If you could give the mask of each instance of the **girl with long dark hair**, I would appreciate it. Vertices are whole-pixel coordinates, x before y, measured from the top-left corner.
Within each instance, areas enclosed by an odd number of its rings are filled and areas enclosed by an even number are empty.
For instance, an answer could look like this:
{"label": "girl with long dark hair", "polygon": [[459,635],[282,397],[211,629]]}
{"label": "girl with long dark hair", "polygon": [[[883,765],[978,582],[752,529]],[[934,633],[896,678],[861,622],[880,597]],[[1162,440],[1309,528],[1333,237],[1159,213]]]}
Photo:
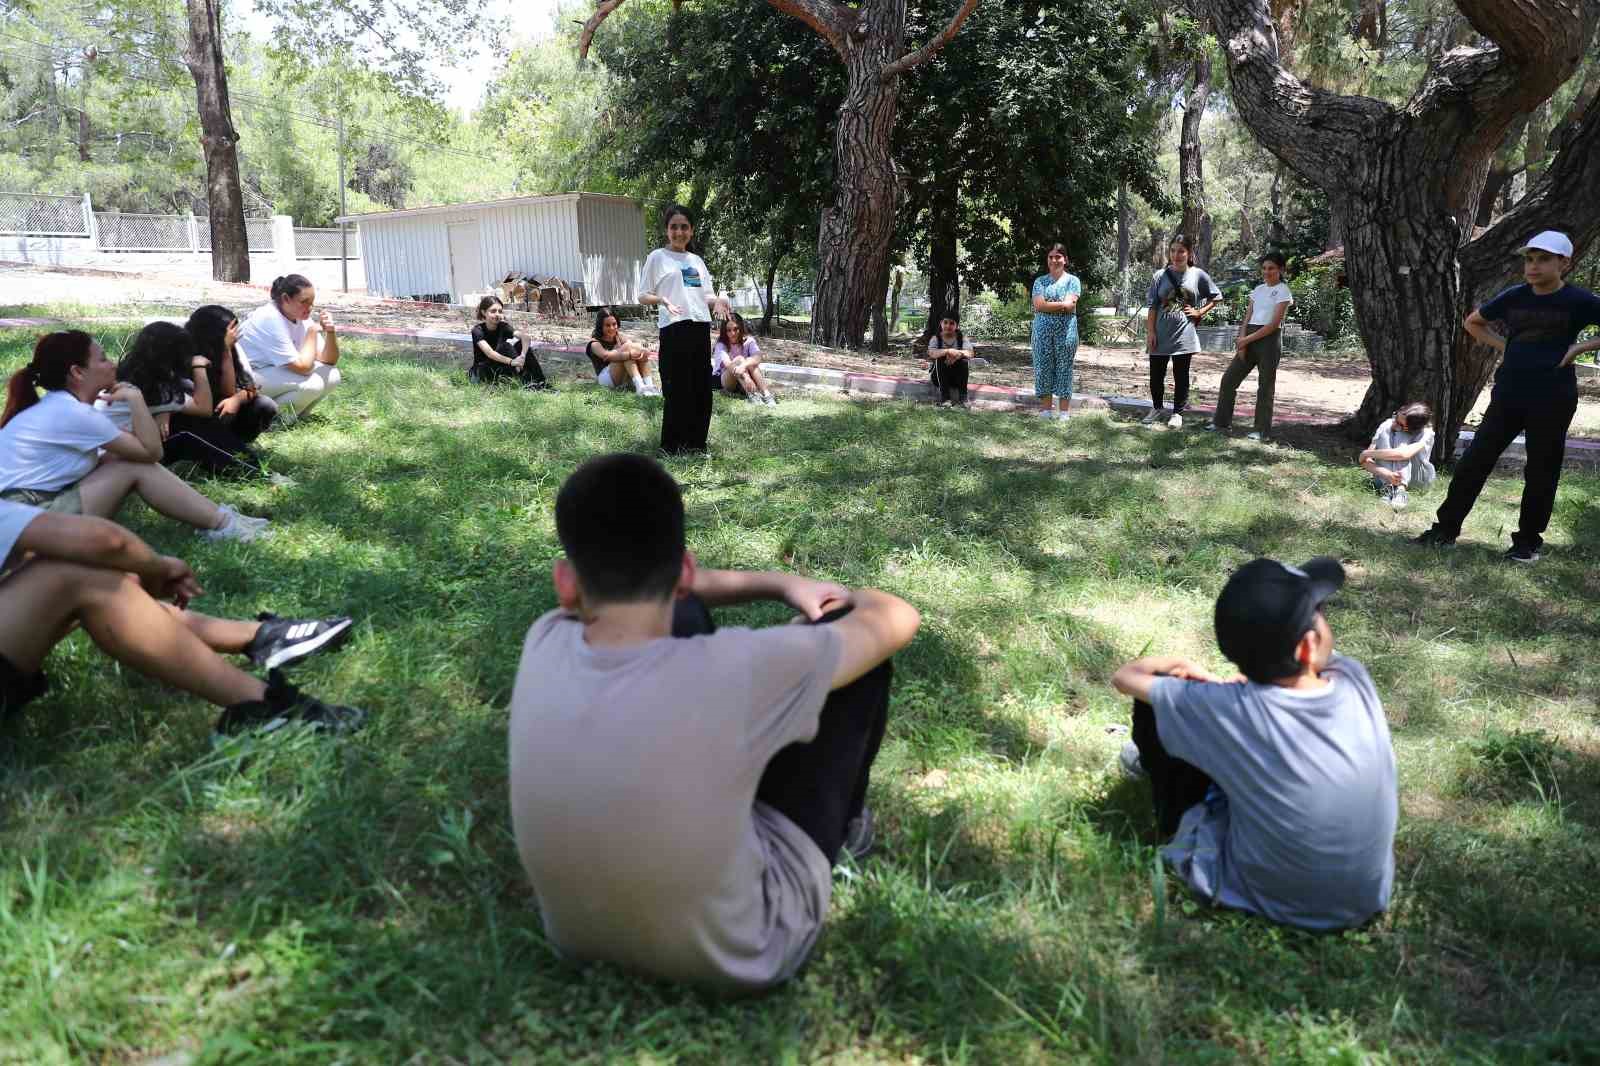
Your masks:
{"label": "girl with long dark hair", "polygon": [[262,393],[240,354],[237,341],[242,325],[232,310],[219,305],[205,305],[195,309],[184,326],[194,341],[199,355],[210,363],[205,370],[214,403],[213,416],[242,443],[248,445],[270,426],[278,411],[277,403]]}
{"label": "girl with long dark hair", "polygon": [[620,333],[619,318],[610,306],[599,309],[586,351],[599,385],[614,389],[621,389],[631,385],[637,394],[643,396],[657,396],[662,395],[652,381],[649,362],[652,352]]}
{"label": "girl with long dark hair", "polygon": [[503,302],[495,295],[486,295],[479,301],[476,311],[477,320],[471,331],[474,361],[468,377],[476,383],[492,383],[508,377],[516,377],[525,389],[542,390],[550,388],[538,360],[532,352],[527,335],[516,331],[506,319]]}
{"label": "girl with long dark hair", "polygon": [[687,208],[672,203],[664,213],[665,245],[649,253],[642,274],[640,304],[658,307],[661,385],[665,400],[662,420],[661,449],[669,455],[706,452],[712,408],[710,327],[713,309],[725,316],[733,312],[727,301],[715,295],[714,280],[701,257],[688,250],[695,226]]}
{"label": "girl with long dark hair", "polygon": [[[1195,327],[1223,296],[1206,272],[1193,264],[1191,248],[1186,237],[1179,235],[1169,244],[1169,263],[1153,280],[1148,292],[1147,341],[1150,369],[1149,383],[1153,410],[1142,420],[1149,425],[1165,422],[1170,429],[1182,428],[1190,385],[1190,368],[1193,355],[1202,350]],[[1173,406],[1169,416],[1162,403],[1168,362],[1172,365],[1174,380]]]}
{"label": "girl with long dark hair", "polygon": [[759,346],[749,334],[742,316],[735,312],[722,321],[712,353],[712,371],[716,386],[731,394],[743,393],[749,402],[777,406],[760,367],[761,357]]}

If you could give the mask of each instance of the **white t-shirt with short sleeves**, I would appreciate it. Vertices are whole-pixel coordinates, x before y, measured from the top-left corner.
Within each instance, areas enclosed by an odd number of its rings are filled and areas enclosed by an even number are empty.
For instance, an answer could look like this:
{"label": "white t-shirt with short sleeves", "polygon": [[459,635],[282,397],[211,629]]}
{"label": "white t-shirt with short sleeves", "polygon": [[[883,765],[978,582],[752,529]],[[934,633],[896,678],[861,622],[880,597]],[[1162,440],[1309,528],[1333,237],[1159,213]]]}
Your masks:
{"label": "white t-shirt with short sleeves", "polygon": [[237,348],[244,357],[250,367],[263,369],[288,364],[300,359],[300,348],[312,326],[311,321],[290,322],[273,302],[257,307],[242,323],[237,341]]}
{"label": "white t-shirt with short sleeves", "polygon": [[[711,322],[708,301],[714,293],[714,280],[704,262],[698,255],[688,252],[679,253],[666,248],[656,248],[647,258],[642,272],[641,293],[649,293],[662,297],[665,302],[658,307],[658,327],[663,328],[681,321]],[[675,316],[667,309],[666,302],[677,306],[683,313]]]}
{"label": "white t-shirt with short sleeves", "polygon": [[94,470],[99,460],[99,449],[123,432],[105,415],[63,389],[48,391],[39,402],[17,414],[0,432],[0,492],[18,489],[53,492],[66,490]]}
{"label": "white t-shirt with short sleeves", "polygon": [[1293,305],[1294,301],[1291,290],[1287,284],[1281,282],[1274,285],[1259,284],[1252,291],[1250,298],[1250,308],[1246,319],[1247,325],[1255,326],[1268,325],[1273,321],[1278,305],[1283,304]]}

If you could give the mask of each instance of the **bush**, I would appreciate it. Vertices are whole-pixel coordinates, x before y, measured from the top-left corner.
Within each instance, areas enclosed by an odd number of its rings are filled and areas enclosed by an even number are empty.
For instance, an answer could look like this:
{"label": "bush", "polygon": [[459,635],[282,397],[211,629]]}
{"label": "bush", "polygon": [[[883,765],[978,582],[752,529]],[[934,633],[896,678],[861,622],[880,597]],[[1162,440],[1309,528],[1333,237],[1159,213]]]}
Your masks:
{"label": "bush", "polygon": [[1355,334],[1353,302],[1349,289],[1338,284],[1339,269],[1334,266],[1321,266],[1303,272],[1289,283],[1295,302],[1289,315],[1308,329],[1320,334],[1330,343]]}

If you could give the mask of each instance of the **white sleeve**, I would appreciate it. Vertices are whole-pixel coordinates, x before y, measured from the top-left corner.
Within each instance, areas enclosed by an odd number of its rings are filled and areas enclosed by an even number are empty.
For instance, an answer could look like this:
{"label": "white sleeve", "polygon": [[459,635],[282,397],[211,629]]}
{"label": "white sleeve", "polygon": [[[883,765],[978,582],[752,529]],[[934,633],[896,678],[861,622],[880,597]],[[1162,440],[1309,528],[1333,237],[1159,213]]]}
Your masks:
{"label": "white sleeve", "polygon": [[298,360],[300,354],[291,336],[287,321],[272,304],[260,307],[248,317],[237,341],[240,351],[244,353],[253,367],[265,368],[284,365]]}
{"label": "white sleeve", "polygon": [[1287,284],[1279,284],[1276,296],[1276,303],[1281,304],[1294,304],[1293,292]]}
{"label": "white sleeve", "polygon": [[63,412],[65,416],[53,430],[59,442],[88,452],[97,449],[118,437],[123,431],[105,414],[86,404],[74,403],[73,408]]}
{"label": "white sleeve", "polygon": [[714,279],[703,259],[696,255],[695,259],[702,276],[706,301],[709,305],[710,300],[714,298],[716,292]]}

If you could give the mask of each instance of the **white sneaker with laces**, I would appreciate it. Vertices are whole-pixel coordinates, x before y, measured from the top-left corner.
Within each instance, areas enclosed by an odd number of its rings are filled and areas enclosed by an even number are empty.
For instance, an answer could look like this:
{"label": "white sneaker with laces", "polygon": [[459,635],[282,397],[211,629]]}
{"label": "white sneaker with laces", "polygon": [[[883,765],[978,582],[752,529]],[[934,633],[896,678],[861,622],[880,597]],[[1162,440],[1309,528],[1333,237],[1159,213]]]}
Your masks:
{"label": "white sneaker with laces", "polygon": [[1246,439],[1252,441],[1261,442],[1265,440],[1265,437],[1260,433],[1254,431],[1246,435]]}
{"label": "white sneaker with laces", "polygon": [[1405,486],[1396,486],[1388,501],[1393,510],[1398,511],[1404,510],[1408,505],[1408,495]]}
{"label": "white sneaker with laces", "polygon": [[223,524],[213,529],[200,531],[202,536],[212,541],[234,540],[242,542],[249,542],[270,537],[269,523],[267,519],[241,515],[229,505],[218,505],[224,517]]}
{"label": "white sneaker with laces", "polygon": [[1168,429],[1180,429],[1184,427],[1184,421],[1181,414],[1176,412],[1171,415],[1167,422]]}

